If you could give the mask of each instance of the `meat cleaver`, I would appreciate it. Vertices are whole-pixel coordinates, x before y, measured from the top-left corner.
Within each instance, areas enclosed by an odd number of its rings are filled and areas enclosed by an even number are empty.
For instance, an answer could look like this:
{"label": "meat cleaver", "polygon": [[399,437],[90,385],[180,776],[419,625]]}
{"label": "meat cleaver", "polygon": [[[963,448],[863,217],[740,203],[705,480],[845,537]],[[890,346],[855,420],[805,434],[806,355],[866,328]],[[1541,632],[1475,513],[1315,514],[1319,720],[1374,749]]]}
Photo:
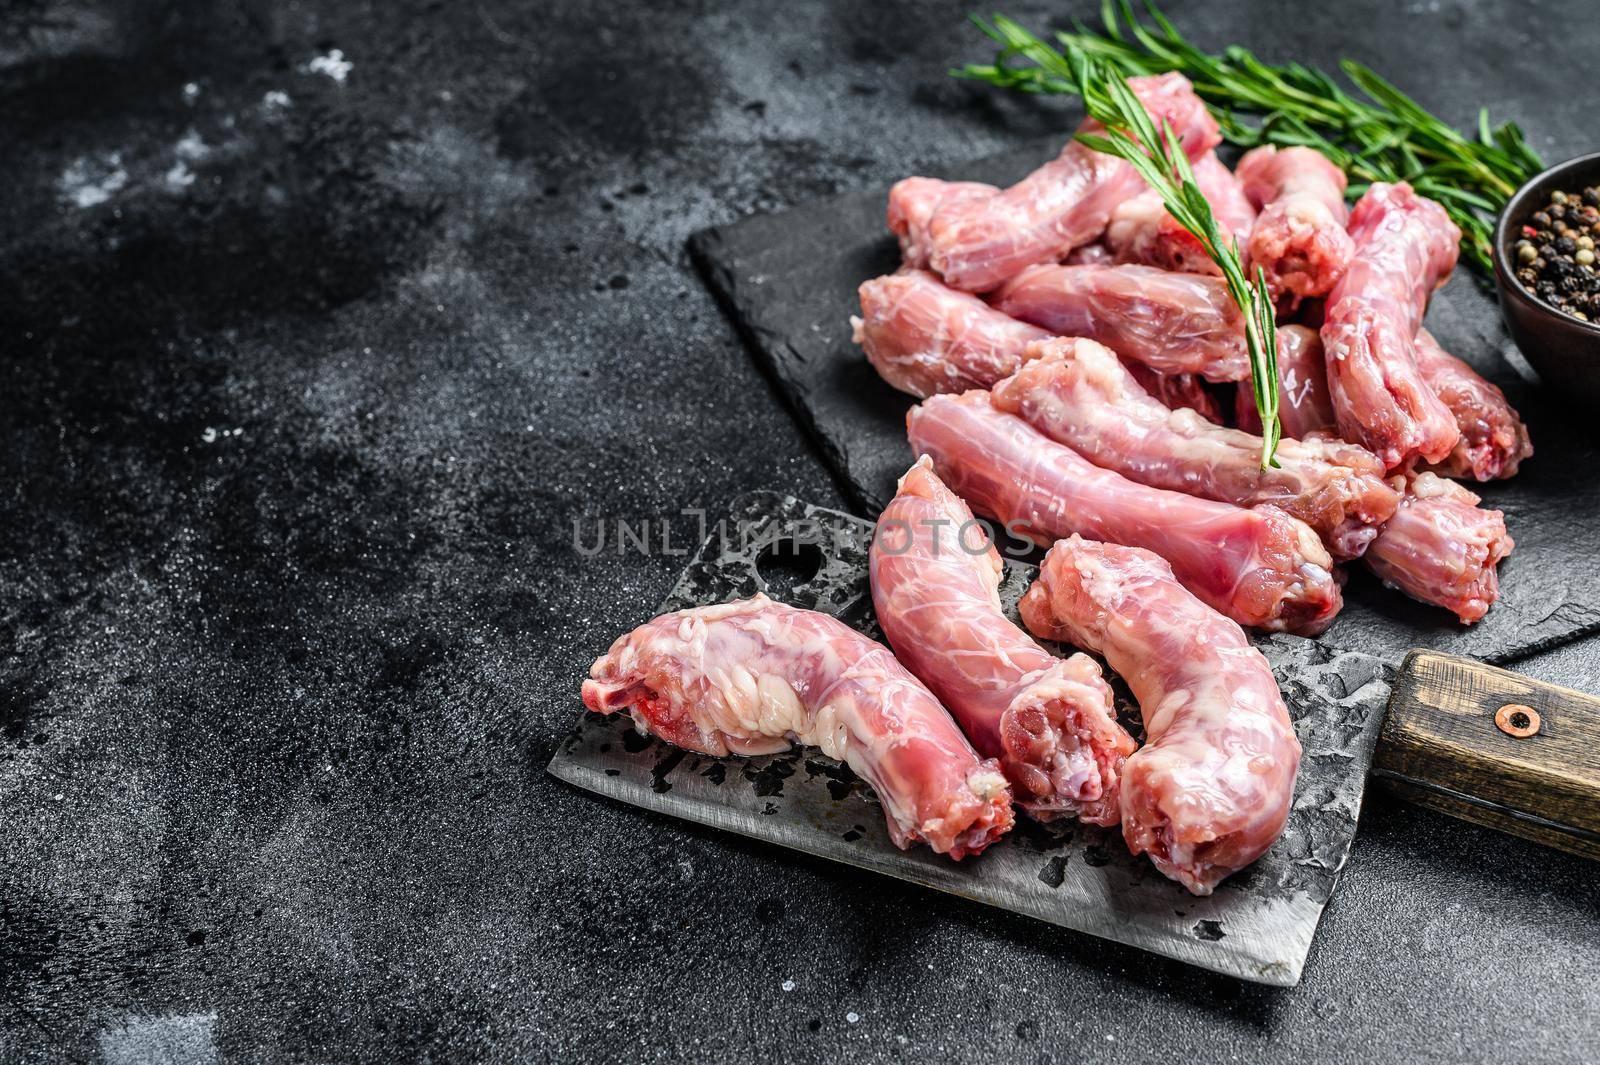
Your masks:
{"label": "meat cleaver", "polygon": [[[1369,770],[1415,803],[1584,855],[1600,857],[1600,700],[1458,657],[1413,650],[1401,664],[1293,636],[1277,635],[1256,640],[1278,678],[1304,751],[1292,812],[1284,835],[1262,859],[1199,899],[1158,873],[1146,859],[1129,855],[1119,832],[1076,823],[1043,826],[1019,816],[1017,830],[976,858],[957,863],[921,847],[902,852],[889,841],[875,797],[846,767],[806,748],[755,759],[716,759],[675,748],[637,732],[628,717],[585,714],[559,746],[548,770],[562,780],[624,802],[921,884],[1254,982],[1288,986],[1297,984],[1320,916],[1349,854]],[[826,612],[879,640],[868,584],[870,522],[767,492],[742,497],[714,528],[658,612],[746,597],[760,590],[787,603]],[[1000,593],[1010,617],[1037,572],[1031,565],[1008,561]],[[1129,728],[1138,729],[1138,712],[1119,683],[1119,707]]]}

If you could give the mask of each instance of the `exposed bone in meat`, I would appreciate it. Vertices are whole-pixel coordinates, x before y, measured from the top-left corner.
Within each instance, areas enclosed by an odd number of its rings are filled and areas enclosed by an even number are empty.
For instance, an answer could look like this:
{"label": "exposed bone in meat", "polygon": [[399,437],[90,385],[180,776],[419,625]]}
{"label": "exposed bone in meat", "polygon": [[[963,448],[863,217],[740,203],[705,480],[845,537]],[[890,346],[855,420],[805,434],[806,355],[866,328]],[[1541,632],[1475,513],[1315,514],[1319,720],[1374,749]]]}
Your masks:
{"label": "exposed bone in meat", "polygon": [[1326,628],[1343,603],[1331,571],[1332,560],[1313,531],[1302,522],[1269,505],[1248,509],[1142,485],[1094,465],[1071,449],[1049,439],[1021,419],[993,408],[987,392],[975,391],[959,396],[934,396],[908,412],[908,430],[913,453],[930,456],[941,479],[978,512],[1002,522],[1009,534],[1045,546],[1074,533],[1151,549],[1166,558],[1186,587],[1237,622],[1265,629],[1314,634]]}
{"label": "exposed bone in meat", "polygon": [[1533,455],[1531,441],[1522,420],[1499,388],[1486,380],[1464,362],[1446,352],[1425,328],[1416,335],[1417,368],[1423,380],[1454,416],[1461,434],[1448,456],[1436,466],[1437,472],[1454,477],[1470,477],[1481,482],[1514,476],[1522,460]]}
{"label": "exposed bone in meat", "polygon": [[1257,436],[1211,424],[1189,410],[1170,410],[1143,391],[1110,350],[1091,340],[1059,338],[1030,345],[1029,357],[1017,374],[998,383],[992,393],[993,403],[1096,464],[1145,485],[1246,506],[1269,503],[1312,526],[1336,561],[1360,556],[1399,503],[1398,494],[1384,481],[1382,464],[1359,446],[1328,440],[1281,440],[1276,453],[1278,468],[1261,469],[1262,440]]}
{"label": "exposed bone in meat", "polygon": [[1062,261],[1068,265],[1110,265],[1115,262],[1110,248],[1102,241],[1097,241],[1074,249]]}
{"label": "exposed bone in meat", "polygon": [[928,265],[930,249],[927,245],[928,224],[935,212],[943,206],[980,201],[997,195],[1000,191],[997,187],[977,182],[952,182],[926,177],[908,177],[891,187],[888,200],[887,225],[900,241],[903,265],[924,270]]}
{"label": "exposed bone in meat", "polygon": [[1390,470],[1406,468],[1416,461],[1440,462],[1451,452],[1461,434],[1452,413],[1425,383],[1417,367],[1415,340],[1431,293],[1442,283],[1456,263],[1460,232],[1439,205],[1416,194],[1407,184],[1374,184],[1353,209],[1349,227],[1356,249],[1344,276],[1332,289],[1321,334],[1326,350],[1329,386],[1341,435],[1374,451]]}
{"label": "exposed bone in meat", "polygon": [[1290,811],[1301,750],[1271,669],[1238,625],[1216,613],[1181,586],[1167,563],[1149,551],[1070,538],[1054,545],[1021,606],[1024,623],[1038,636],[1067,641],[1103,655],[1129,685],[1143,712],[1147,742],[1125,764],[1122,789],[1123,833],[1131,852],[1148,854],[1159,869],[1197,895],[1209,895],[1219,881],[1259,858],[1281,834]]}
{"label": "exposed bone in meat", "polygon": [[1118,782],[1122,764],[1136,745],[1117,722],[1111,691],[1095,661],[1080,653],[1063,660],[1048,653],[1003,615],[997,591],[1003,563],[969,508],[940,482],[925,457],[902,477],[898,493],[880,516],[870,555],[871,586],[877,619],[899,660],[941,700],[982,755],[997,758],[1022,808],[1040,820],[1072,817],[1107,826],[1119,821]]}
{"label": "exposed bone in meat", "polygon": [[862,283],[859,290],[862,317],[852,318],[853,336],[879,374],[894,387],[920,397],[990,385],[1019,368],[1028,343],[1048,337],[1045,331],[1008,317],[971,294],[950,289],[928,271],[908,270]]}
{"label": "exposed bone in meat", "polygon": [[1455,482],[1427,472],[1407,478],[1405,494],[1398,509],[1364,556],[1368,566],[1387,584],[1416,599],[1452,610],[1464,624],[1480,620],[1499,596],[1496,565],[1512,551],[1515,543],[1506,531],[1502,511],[1481,509],[1479,497]]}
{"label": "exposed bone in meat", "polygon": [[982,851],[1012,827],[1011,792],[995,761],[981,759],[938,700],[897,661],[889,650],[827,615],[779,604],[759,594],[749,600],[664,614],[621,637],[593,666],[581,692],[587,708],[604,714],[628,709],[637,725],[679,746],[710,755],[775,753],[802,742],[846,763],[872,786],[882,804],[892,839],[902,849],[919,840],[956,859]]}
{"label": "exposed bone in meat", "polygon": [[[1150,189],[1120,204],[1112,213],[1104,239],[1116,262],[1142,264],[1170,270],[1219,275],[1221,271],[1205,252],[1199,241],[1170,215],[1157,191]],[[1231,239],[1242,254],[1256,218],[1256,210],[1246,198],[1242,184],[1211,151],[1200,157],[1193,166],[1196,184],[1210,206],[1224,240]]]}
{"label": "exposed bone in meat", "polygon": [[[1129,164],[1112,156],[1093,151],[1074,139],[1065,146],[1059,156],[1006,190],[991,197],[972,196],[935,207],[922,233],[909,210],[904,213],[909,227],[901,242],[920,253],[927,248],[927,265],[954,287],[976,292],[989,291],[1028,265],[1060,260],[1074,248],[1100,238],[1114,207],[1143,188],[1141,180]],[[1220,141],[1218,126],[1183,75],[1171,73],[1129,79],[1130,86],[1157,122],[1167,121],[1191,157],[1199,157]],[[1099,130],[1097,123],[1085,122],[1083,130]]]}
{"label": "exposed bone in meat", "polygon": [[1273,295],[1288,295],[1296,299],[1327,294],[1347,268],[1354,246],[1345,226],[1349,213],[1344,201],[1346,175],[1315,149],[1297,146],[1282,149],[1269,145],[1250,150],[1239,162],[1236,173],[1248,198],[1261,212],[1251,229],[1247,245],[1251,266],[1263,269]]}

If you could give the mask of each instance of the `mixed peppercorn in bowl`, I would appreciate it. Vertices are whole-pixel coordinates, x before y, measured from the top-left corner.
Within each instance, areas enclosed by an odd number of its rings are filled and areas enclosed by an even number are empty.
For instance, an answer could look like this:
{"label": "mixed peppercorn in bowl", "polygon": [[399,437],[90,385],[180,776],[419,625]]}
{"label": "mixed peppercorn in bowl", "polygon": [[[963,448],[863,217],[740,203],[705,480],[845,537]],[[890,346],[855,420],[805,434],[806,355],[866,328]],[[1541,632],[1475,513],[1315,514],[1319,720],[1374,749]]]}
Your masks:
{"label": "mixed peppercorn in bowl", "polygon": [[1502,312],[1514,342],[1551,390],[1569,402],[1600,402],[1600,261],[1600,152],[1559,163],[1529,180],[1508,202],[1498,222],[1494,243],[1494,265]]}

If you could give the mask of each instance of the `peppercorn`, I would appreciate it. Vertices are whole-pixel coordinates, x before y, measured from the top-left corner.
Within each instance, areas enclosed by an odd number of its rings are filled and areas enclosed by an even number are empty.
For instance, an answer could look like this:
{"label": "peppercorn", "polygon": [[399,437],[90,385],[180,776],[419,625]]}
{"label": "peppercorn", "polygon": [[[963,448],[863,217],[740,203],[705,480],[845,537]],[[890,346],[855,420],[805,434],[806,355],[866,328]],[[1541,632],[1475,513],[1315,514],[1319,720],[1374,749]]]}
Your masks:
{"label": "peppercorn", "polygon": [[1572,192],[1560,190],[1551,193],[1542,207],[1529,216],[1516,230],[1518,238],[1506,251],[1515,277],[1531,294],[1561,313],[1585,316],[1584,320],[1600,321],[1600,183]]}

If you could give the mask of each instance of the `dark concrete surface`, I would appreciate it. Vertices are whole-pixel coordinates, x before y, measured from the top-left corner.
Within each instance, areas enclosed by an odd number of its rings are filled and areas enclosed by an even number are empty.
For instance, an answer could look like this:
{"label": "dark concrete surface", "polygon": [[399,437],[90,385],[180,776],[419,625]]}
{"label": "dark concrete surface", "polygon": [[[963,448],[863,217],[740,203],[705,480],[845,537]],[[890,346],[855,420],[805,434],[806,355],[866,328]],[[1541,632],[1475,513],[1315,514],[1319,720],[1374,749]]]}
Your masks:
{"label": "dark concrete surface", "polygon": [[[1592,1061],[1600,1056],[1600,893],[1594,865],[1374,797],[1299,988],[1277,992],[1206,975],[1084,937],[596,800],[543,774],[589,659],[660,600],[682,559],[631,550],[584,557],[573,537],[770,487],[836,506],[839,493],[690,270],[683,241],[702,226],[993,152],[1071,121],[1070,107],[1003,98],[944,79],[949,62],[983,55],[958,3],[528,5],[10,1],[0,6],[0,716],[0,1061],[811,1060],[1063,1061]],[[1327,64],[1345,53],[1371,62],[1450,118],[1466,124],[1481,102],[1516,114],[1551,158],[1592,149],[1594,20],[1585,6],[1449,2],[1298,5],[1236,1],[1171,5],[1197,38]],[[1600,689],[1600,647],[1586,642],[1521,663],[1534,675]],[[1011,5],[1035,25],[1071,5]]]}

